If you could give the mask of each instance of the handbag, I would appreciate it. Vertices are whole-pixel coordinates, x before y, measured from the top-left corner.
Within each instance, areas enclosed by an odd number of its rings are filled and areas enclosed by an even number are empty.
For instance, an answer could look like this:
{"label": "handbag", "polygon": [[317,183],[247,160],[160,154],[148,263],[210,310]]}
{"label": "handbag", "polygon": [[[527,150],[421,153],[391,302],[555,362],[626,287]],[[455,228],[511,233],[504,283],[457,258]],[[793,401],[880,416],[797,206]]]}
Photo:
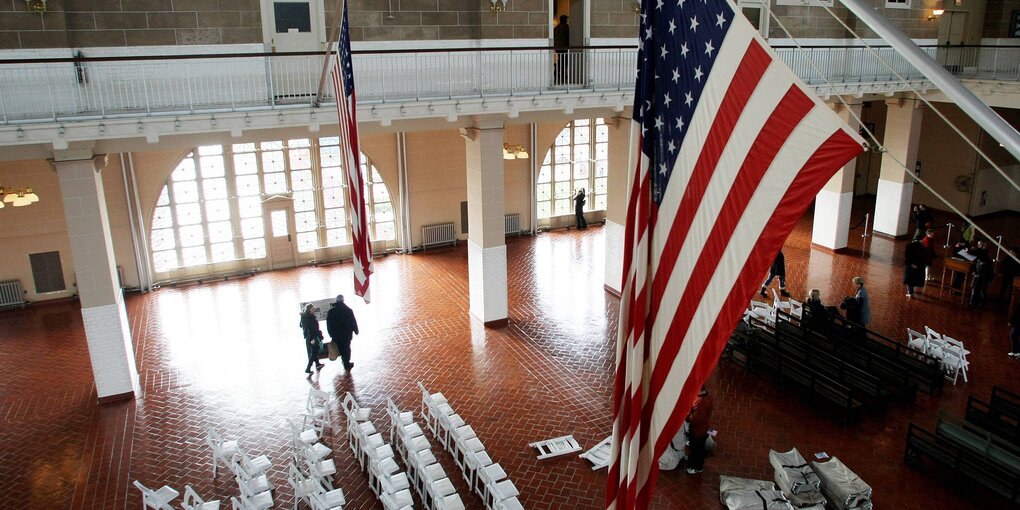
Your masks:
{"label": "handbag", "polygon": [[325,344],[328,352],[328,357],[331,361],[335,361],[339,356],[339,351],[338,347],[335,342],[330,342]]}

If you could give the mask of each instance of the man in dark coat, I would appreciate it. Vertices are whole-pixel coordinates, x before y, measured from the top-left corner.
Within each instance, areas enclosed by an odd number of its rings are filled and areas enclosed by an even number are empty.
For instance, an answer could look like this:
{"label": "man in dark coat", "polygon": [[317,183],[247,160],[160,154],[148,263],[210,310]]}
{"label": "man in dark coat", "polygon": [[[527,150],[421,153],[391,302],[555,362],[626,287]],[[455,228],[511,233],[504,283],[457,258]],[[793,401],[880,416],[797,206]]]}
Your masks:
{"label": "man in dark coat", "polygon": [[906,287],[906,297],[909,299],[914,297],[915,287],[923,287],[925,282],[925,268],[928,262],[929,256],[929,252],[922,242],[918,241],[913,241],[907,245],[905,250],[904,271],[903,282]]}
{"label": "man in dark coat", "polygon": [[569,17],[565,15],[560,15],[558,23],[553,30],[554,48],[556,54],[555,73],[557,83],[567,83],[567,55],[570,44],[569,28],[568,21]]}
{"label": "man in dark coat", "polygon": [[354,365],[350,360],[350,345],[352,338],[352,334],[359,334],[359,331],[356,319],[351,308],[344,304],[344,297],[342,294],[337,296],[336,301],[331,306],[326,319],[327,330],[333,342],[337,342],[344,368],[349,371]]}
{"label": "man in dark coat", "polygon": [[584,215],[584,207],[586,203],[585,192],[584,188],[580,188],[574,197],[575,209],[576,225],[578,229],[584,229],[588,226]]}

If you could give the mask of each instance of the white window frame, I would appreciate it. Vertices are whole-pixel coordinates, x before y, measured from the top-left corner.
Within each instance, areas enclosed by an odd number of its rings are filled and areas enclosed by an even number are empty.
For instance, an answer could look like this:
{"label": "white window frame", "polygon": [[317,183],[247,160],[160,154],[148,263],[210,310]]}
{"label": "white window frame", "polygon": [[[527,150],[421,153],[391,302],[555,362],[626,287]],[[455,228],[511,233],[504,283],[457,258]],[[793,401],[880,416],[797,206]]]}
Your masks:
{"label": "white window frame", "polygon": [[889,9],[911,9],[911,0],[886,0],[885,7]]}

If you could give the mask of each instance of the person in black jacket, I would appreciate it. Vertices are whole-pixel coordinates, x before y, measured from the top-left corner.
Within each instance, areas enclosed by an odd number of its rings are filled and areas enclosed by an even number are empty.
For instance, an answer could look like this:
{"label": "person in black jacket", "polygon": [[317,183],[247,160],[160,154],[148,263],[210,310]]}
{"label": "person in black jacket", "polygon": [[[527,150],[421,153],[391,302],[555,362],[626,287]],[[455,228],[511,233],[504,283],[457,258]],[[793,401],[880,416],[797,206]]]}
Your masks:
{"label": "person in black jacket", "polygon": [[909,299],[914,297],[915,287],[923,287],[925,283],[925,269],[928,259],[928,251],[922,242],[918,241],[913,241],[905,248],[904,271],[903,282],[906,287],[906,297]]}
{"label": "person in black jacket", "polygon": [[332,304],[326,320],[327,330],[333,342],[337,342],[344,368],[349,371],[354,365],[350,360],[351,353],[350,349],[350,345],[352,338],[352,334],[359,334],[359,331],[356,319],[351,308],[344,304],[344,295],[337,295],[336,301]]}
{"label": "person in black jacket", "polygon": [[318,362],[319,343],[323,338],[318,321],[315,315],[316,310],[313,304],[309,303],[305,307],[300,320],[300,327],[302,328],[308,359],[305,372],[311,375],[312,371],[311,368],[314,362],[316,369],[321,369],[324,365]]}
{"label": "person in black jacket", "polygon": [[585,188],[580,188],[573,199],[575,203],[575,209],[576,225],[578,229],[584,229],[588,226],[584,215],[584,207],[586,203],[585,192]]}
{"label": "person in black jacket", "polygon": [[570,45],[569,26],[568,22],[569,17],[565,15],[561,15],[558,22],[553,31],[553,36],[554,50],[556,55],[555,68],[555,79],[557,84],[567,83],[568,49]]}
{"label": "person in black jacket", "polygon": [[775,277],[779,278],[780,292],[783,297],[789,297],[790,295],[786,288],[785,271],[785,258],[783,252],[779,250],[770,269],[770,273],[764,283],[762,284],[760,293],[762,297],[767,297],[767,290],[772,281]]}

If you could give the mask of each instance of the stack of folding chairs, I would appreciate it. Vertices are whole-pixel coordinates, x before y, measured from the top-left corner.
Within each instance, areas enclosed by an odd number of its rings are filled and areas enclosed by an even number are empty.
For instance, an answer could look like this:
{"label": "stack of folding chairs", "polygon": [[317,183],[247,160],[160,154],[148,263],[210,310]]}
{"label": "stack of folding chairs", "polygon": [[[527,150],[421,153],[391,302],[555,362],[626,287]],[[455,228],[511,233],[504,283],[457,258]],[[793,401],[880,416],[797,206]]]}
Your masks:
{"label": "stack of folding chairs", "polygon": [[342,406],[347,417],[348,439],[351,447],[363,470],[367,472],[370,486],[374,493],[383,505],[384,510],[406,510],[412,508],[413,500],[410,490],[410,482],[406,474],[402,472],[394,459],[394,450],[377,430],[369,418],[370,410],[362,407],[356,402],[351,394],[347,393]]}
{"label": "stack of folding chairs", "polygon": [[720,481],[720,501],[729,510],[794,510],[782,491],[777,490],[772,482],[767,481],[721,476]]}
{"label": "stack of folding chairs", "polygon": [[409,477],[426,508],[434,510],[464,510],[464,504],[452,483],[432,452],[431,445],[425,437],[422,429],[414,420],[412,412],[401,411],[391,399],[387,401],[387,412],[391,421],[391,441],[395,444],[407,467]]}
{"label": "stack of folding chairs", "polygon": [[837,510],[871,510],[873,506],[871,501],[872,493],[872,488],[847,467],[836,457],[824,462],[811,462],[814,470],[820,480],[822,493]]}
{"label": "stack of folding chairs", "polygon": [[816,508],[820,510],[824,507],[826,501],[821,492],[821,484],[819,478],[812,468],[801,455],[795,447],[788,452],[769,451],[769,460],[775,470],[775,481],[777,485],[794,506],[801,508]]}

